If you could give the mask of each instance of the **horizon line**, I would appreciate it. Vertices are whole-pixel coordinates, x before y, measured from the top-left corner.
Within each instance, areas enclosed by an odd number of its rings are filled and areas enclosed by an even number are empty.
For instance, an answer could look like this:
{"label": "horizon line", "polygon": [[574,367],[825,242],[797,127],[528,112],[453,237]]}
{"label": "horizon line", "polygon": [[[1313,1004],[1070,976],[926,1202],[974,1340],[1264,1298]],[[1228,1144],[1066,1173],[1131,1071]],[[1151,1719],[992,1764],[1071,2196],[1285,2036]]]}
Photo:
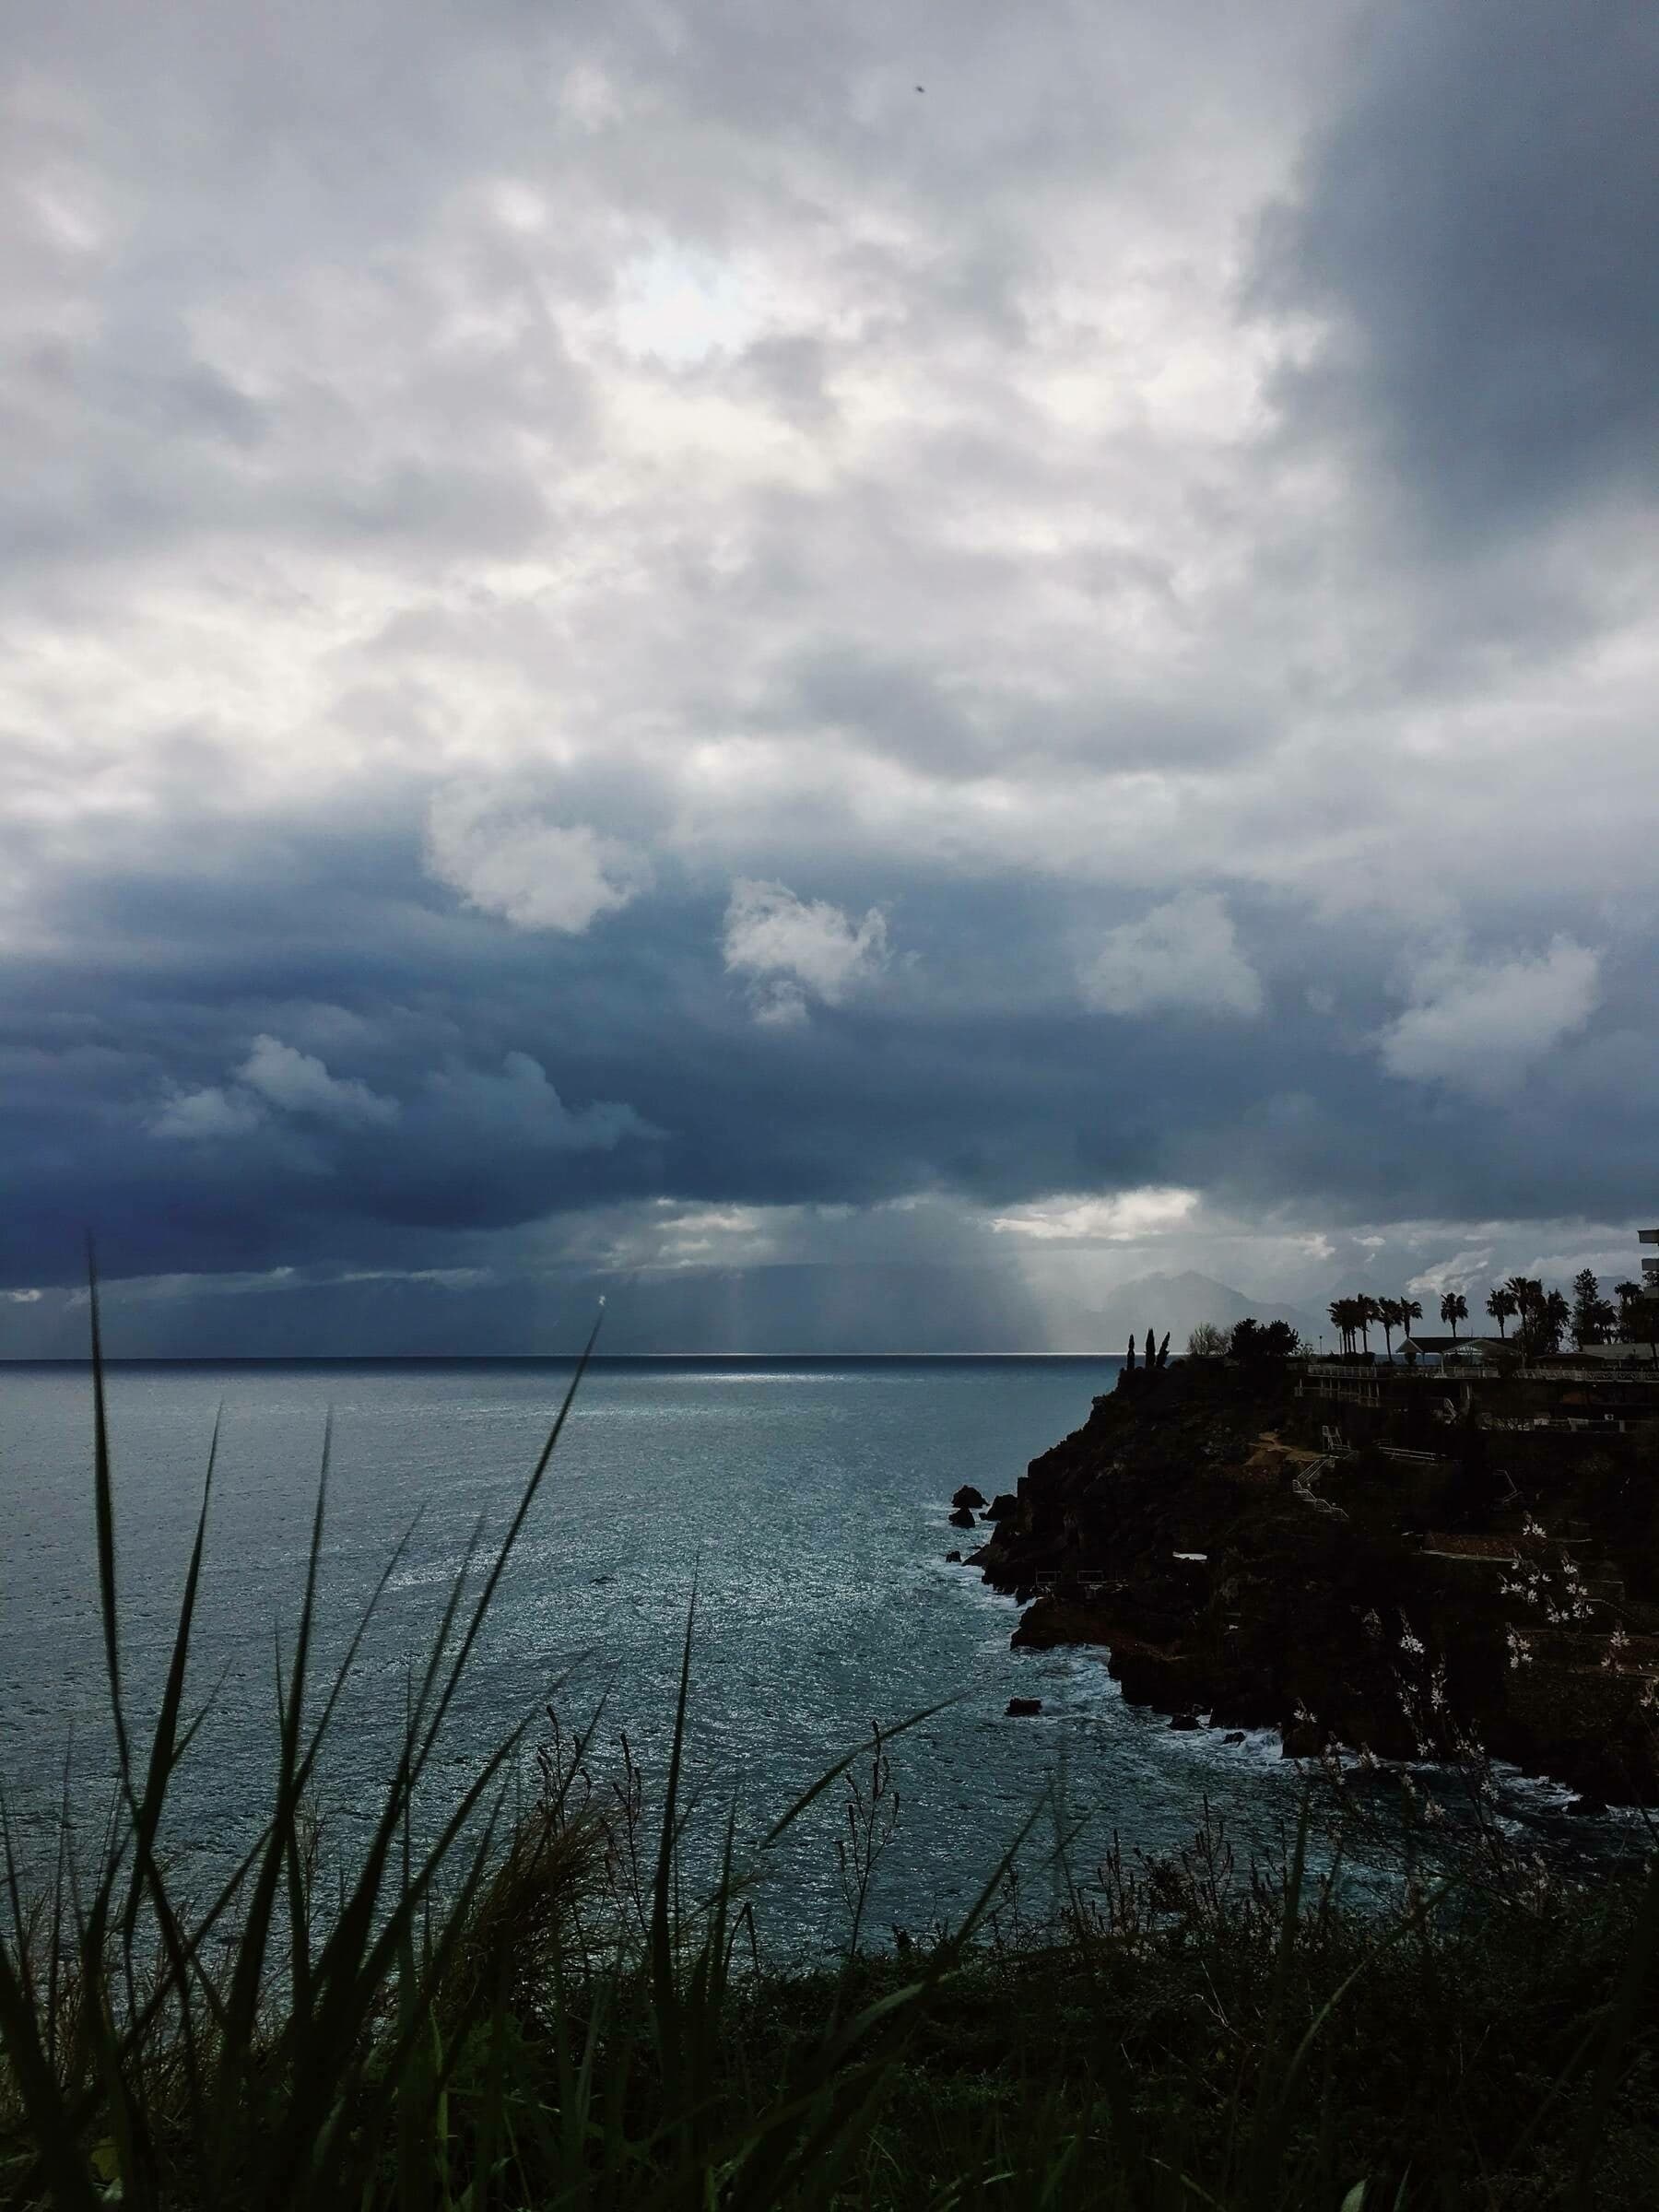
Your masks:
{"label": "horizon line", "polygon": [[[216,1354],[105,1354],[101,1363],[106,1367],[171,1365],[308,1365],[382,1363],[577,1364],[581,1352],[514,1353],[363,1352],[359,1353]],[[591,1354],[587,1365],[661,1360],[745,1363],[864,1360],[1124,1360],[1123,1351],[851,1351],[724,1352],[666,1351]],[[90,1353],[75,1355],[0,1355],[0,1367],[90,1367]]]}

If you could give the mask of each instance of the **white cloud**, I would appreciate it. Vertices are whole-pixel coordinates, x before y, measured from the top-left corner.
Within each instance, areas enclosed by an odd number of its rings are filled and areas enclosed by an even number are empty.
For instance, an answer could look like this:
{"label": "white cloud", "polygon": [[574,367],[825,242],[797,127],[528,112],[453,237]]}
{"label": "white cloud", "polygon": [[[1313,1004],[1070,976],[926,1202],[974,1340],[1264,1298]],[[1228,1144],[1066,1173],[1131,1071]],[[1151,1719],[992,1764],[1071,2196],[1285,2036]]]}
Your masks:
{"label": "white cloud", "polygon": [[1382,1030],[1378,1041],[1383,1063],[1391,1074],[1412,1080],[1438,1080],[1483,1095],[1498,1094],[1566,1038],[1583,1028],[1599,1001],[1600,956],[1596,951],[1560,935],[1542,958],[1480,963],[1450,955],[1426,967],[1417,978],[1418,1002]]}
{"label": "white cloud", "polygon": [[1532,1277],[1566,1285],[1584,1268],[1609,1281],[1639,1274],[1639,1265],[1633,1263],[1628,1240],[1622,1243],[1594,1245],[1562,1251],[1535,1251],[1519,1271]]}
{"label": "white cloud", "polygon": [[264,1033],[255,1038],[252,1051],[237,1073],[242,1085],[282,1112],[311,1115],[347,1126],[388,1125],[400,1117],[397,1101],[379,1096],[359,1079],[335,1077],[323,1061]]}
{"label": "white cloud", "polygon": [[643,856],[636,848],[583,825],[553,823],[534,814],[495,810],[463,791],[435,796],[429,810],[427,856],[429,872],[480,911],[500,915],[517,927],[582,935],[598,916],[626,905],[649,878]]}
{"label": "white cloud", "polygon": [[1112,930],[1082,977],[1087,1003],[1101,1011],[1126,1016],[1160,1008],[1181,1008],[1245,1018],[1260,1013],[1264,997],[1259,977],[1239,948],[1232,922],[1222,899],[1215,893],[1186,893],[1151,909],[1141,921]]}
{"label": "white cloud", "polygon": [[827,901],[804,901],[780,883],[743,878],[734,884],[725,917],[724,952],[726,971],[756,979],[752,1000],[757,1021],[784,1027],[806,1020],[810,999],[835,1006],[887,965],[888,952],[887,924],[882,911],[872,907],[856,924],[844,911]]}
{"label": "white cloud", "polygon": [[334,1077],[322,1060],[262,1032],[229,1084],[174,1090],[147,1124],[152,1135],[194,1143],[244,1137],[268,1123],[272,1112],[307,1116],[347,1127],[387,1126],[400,1118],[397,1101],[378,1095],[359,1079]]}
{"label": "white cloud", "polygon": [[229,1090],[218,1086],[175,1092],[147,1122],[150,1134],[163,1138],[193,1142],[220,1140],[246,1135],[261,1125],[266,1115],[259,1100],[244,1092]]}
{"label": "white cloud", "polygon": [[784,1029],[798,1027],[807,1022],[809,1010],[806,995],[798,984],[784,979],[755,984],[751,991],[750,1001],[755,1022],[764,1027]]}
{"label": "white cloud", "polygon": [[1479,1296],[1491,1279],[1493,1250],[1489,1244],[1475,1249],[1463,1249],[1409,1277],[1405,1286],[1407,1292],[1416,1297],[1434,1300],[1434,1311],[1437,1316],[1440,1296],[1449,1291],[1464,1293],[1474,1312]]}
{"label": "white cloud", "polygon": [[761,322],[759,289],[745,284],[738,274],[712,258],[660,248],[624,269],[618,278],[615,328],[625,353],[683,368],[704,360],[711,353],[731,352],[755,336]]}
{"label": "white cloud", "polygon": [[1147,1187],[1103,1197],[1061,1195],[1016,1208],[992,1219],[994,1231],[1042,1242],[1136,1242],[1187,1227],[1198,1203],[1198,1192],[1176,1187]]}
{"label": "white cloud", "polygon": [[109,1286],[104,1294],[124,1303],[180,1301],[196,1297],[230,1298],[252,1295],[298,1286],[304,1279],[291,1265],[281,1265],[270,1269],[253,1271],[223,1271],[212,1273],[178,1272],[124,1278]]}

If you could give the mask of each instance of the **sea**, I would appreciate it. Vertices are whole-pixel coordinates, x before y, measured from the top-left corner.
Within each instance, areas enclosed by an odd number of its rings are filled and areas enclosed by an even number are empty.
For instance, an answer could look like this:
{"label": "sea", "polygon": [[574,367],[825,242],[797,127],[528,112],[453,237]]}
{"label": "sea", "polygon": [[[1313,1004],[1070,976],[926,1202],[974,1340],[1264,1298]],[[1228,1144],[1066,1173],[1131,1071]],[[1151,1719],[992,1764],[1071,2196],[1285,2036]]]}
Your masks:
{"label": "sea", "polygon": [[[671,1738],[682,1660],[690,1639],[686,1763],[695,1858],[710,1861],[731,1813],[761,1929],[781,1947],[833,1952],[848,1930],[842,1861],[853,1796],[839,1781],[771,1847],[765,1830],[834,1762],[883,1730],[887,1770],[865,1931],[924,1935],[960,1918],[1022,1830],[1026,1836],[1000,1908],[1037,1917],[1074,1890],[1097,1896],[1105,1862],[1171,1852],[1218,1820],[1240,1860],[1279,1857],[1297,1821],[1305,1779],[1268,1732],[1232,1744],[1124,1702],[1100,1651],[1015,1652],[1016,1606],[945,1555],[976,1539],[947,1525],[953,1490],[1009,1491],[1030,1460],[1082,1424],[1118,1372],[1115,1359],[599,1359],[589,1365],[486,1619],[429,1777],[430,1809],[441,1815],[514,1728],[516,1787],[534,1787],[537,1754],[585,1734],[587,1770],[602,1793],[635,1760],[653,1803]],[[244,1846],[269,1803],[276,1681],[291,1659],[327,1438],[312,1700],[319,1699],[382,1577],[385,1583],[324,1747],[314,1796],[325,1843],[347,1858],[389,1774],[407,1701],[459,1574],[476,1590],[489,1569],[575,1372],[570,1360],[117,1363],[107,1373],[124,1696],[137,1719],[152,1711],[165,1672],[213,1438],[218,1435],[187,1703],[206,1715],[175,1780],[165,1840],[175,1864],[204,1885]],[[91,1380],[84,1366],[0,1366],[0,1777],[18,1861],[35,1875],[53,1859],[65,1807],[85,1843],[108,1803],[116,1774],[96,1568]],[[1040,1716],[1010,1717],[1010,1698],[1041,1699]],[[868,1757],[850,1770],[867,1794]]]}

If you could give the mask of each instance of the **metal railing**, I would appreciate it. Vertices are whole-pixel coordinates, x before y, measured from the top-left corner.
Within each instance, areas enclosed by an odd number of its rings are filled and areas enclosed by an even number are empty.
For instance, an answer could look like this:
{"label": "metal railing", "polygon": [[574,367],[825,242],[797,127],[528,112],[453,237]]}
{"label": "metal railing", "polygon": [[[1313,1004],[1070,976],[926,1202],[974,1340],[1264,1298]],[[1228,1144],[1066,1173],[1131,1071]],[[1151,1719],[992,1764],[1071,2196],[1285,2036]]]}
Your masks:
{"label": "metal railing", "polygon": [[1632,1370],[1610,1362],[1583,1367],[1539,1366],[1528,1364],[1476,1364],[1456,1360],[1430,1367],[1383,1359],[1371,1363],[1330,1361],[1316,1357],[1298,1362],[1304,1378],[1380,1382],[1383,1380],[1433,1383],[1443,1387],[1451,1382],[1476,1380],[1579,1382],[1627,1382],[1654,1371],[1649,1364]]}

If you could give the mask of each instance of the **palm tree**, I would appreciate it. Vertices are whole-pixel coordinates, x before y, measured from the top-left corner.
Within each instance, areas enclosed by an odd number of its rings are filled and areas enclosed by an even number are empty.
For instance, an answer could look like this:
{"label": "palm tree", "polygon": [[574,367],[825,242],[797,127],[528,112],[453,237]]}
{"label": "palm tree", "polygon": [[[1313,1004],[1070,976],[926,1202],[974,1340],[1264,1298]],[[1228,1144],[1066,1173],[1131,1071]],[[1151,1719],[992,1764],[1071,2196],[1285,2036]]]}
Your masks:
{"label": "palm tree", "polygon": [[1379,1301],[1368,1294],[1361,1294],[1354,1302],[1357,1324],[1360,1335],[1362,1350],[1369,1358],[1369,1325],[1381,1323],[1382,1313]]}
{"label": "palm tree", "polygon": [[1338,1301],[1339,1322],[1344,1334],[1345,1348],[1350,1356],[1357,1356],[1360,1333],[1363,1324],[1360,1298],[1350,1297]]}
{"label": "palm tree", "polygon": [[1403,1323],[1401,1301],[1391,1298],[1385,1298],[1376,1301],[1377,1318],[1383,1330],[1385,1338],[1385,1355],[1392,1363],[1392,1330]]}
{"label": "palm tree", "polygon": [[1439,1311],[1441,1322],[1450,1324],[1454,1343],[1459,1322],[1468,1318],[1467,1300],[1459,1292],[1448,1291],[1441,1295]]}
{"label": "palm tree", "polygon": [[1530,1358],[1550,1347],[1552,1337],[1558,1342],[1562,1324],[1556,1306],[1566,1307],[1558,1291],[1547,1294],[1542,1280],[1515,1274],[1500,1287],[1511,1301],[1508,1311],[1519,1316],[1519,1332],[1524,1353]]}
{"label": "palm tree", "polygon": [[1493,1288],[1486,1301],[1486,1312],[1498,1322],[1501,1339],[1507,1337],[1506,1321],[1520,1312],[1519,1300],[1508,1287],[1500,1285]]}
{"label": "palm tree", "polygon": [[1514,1300],[1521,1339],[1525,1356],[1532,1358],[1539,1350],[1544,1329],[1545,1294],[1541,1279],[1516,1275],[1506,1279],[1504,1287]]}
{"label": "palm tree", "polygon": [[1339,1337],[1341,1349],[1344,1354],[1351,1353],[1352,1347],[1351,1300],[1338,1299],[1332,1301],[1328,1308],[1329,1318]]}
{"label": "palm tree", "polygon": [[1409,1337],[1412,1321],[1422,1317],[1423,1310],[1420,1301],[1403,1297],[1398,1302],[1401,1324],[1406,1335]]}

